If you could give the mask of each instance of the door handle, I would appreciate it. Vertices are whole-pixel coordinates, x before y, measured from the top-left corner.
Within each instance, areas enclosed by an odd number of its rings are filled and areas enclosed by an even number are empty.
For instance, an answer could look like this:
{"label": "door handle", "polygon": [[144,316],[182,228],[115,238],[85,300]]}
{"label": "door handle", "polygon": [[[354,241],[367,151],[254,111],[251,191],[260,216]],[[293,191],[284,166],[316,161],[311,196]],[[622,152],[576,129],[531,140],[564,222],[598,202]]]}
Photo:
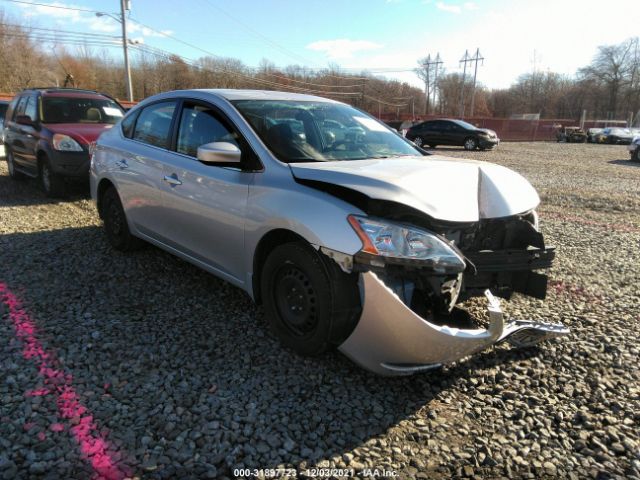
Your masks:
{"label": "door handle", "polygon": [[128,168],[128,164],[126,160],[124,159],[118,160],[120,161],[115,162],[115,165],[119,167],[120,169],[124,169]]}
{"label": "door handle", "polygon": [[182,185],[182,182],[178,179],[176,174],[172,174],[171,176],[164,176],[163,180],[167,183],[172,186],[175,186]]}

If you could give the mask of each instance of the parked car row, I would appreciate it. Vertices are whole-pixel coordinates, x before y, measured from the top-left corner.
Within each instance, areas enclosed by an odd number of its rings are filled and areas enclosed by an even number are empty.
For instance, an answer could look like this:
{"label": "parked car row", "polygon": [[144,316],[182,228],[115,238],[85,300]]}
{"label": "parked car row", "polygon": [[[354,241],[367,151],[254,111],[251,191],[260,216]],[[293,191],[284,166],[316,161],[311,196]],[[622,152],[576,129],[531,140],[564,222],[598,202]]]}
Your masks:
{"label": "parked car row", "polygon": [[[123,115],[117,102],[95,92],[36,89],[23,92],[10,104],[6,129],[11,177],[40,175],[44,190],[53,194],[52,174],[82,175],[89,169],[91,195],[104,225],[105,236],[114,249],[128,251],[147,241],[240,287],[264,307],[269,326],[282,343],[302,355],[315,355],[335,347],[366,369],[385,375],[410,374],[464,358],[502,341],[523,347],[569,332],[563,325],[521,320],[506,322],[496,297],[510,298],[513,292],[544,299],[548,277],[541,272],[553,265],[554,248],[546,245],[538,225],[539,196],[527,180],[507,168],[487,163],[433,156],[371,116],[345,104],[313,96],[276,92],[232,90],[196,90],[169,92],[148,98]],[[467,148],[488,148],[499,143],[495,134],[457,121],[436,121],[413,130],[441,136],[452,125]],[[470,316],[456,306],[465,299],[486,296],[490,327],[469,329]],[[425,136],[433,144],[456,140]]]}

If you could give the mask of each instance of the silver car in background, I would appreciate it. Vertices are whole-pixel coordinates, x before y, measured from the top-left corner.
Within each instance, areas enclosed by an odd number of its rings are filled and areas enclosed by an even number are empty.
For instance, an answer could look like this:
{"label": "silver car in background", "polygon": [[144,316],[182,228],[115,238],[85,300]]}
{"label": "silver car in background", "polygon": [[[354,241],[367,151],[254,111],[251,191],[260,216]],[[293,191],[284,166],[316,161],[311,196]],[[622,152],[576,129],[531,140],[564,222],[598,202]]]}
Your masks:
{"label": "silver car in background", "polygon": [[[364,368],[386,375],[406,374],[453,362],[502,341],[523,347],[568,332],[563,325],[517,320],[505,322],[497,297],[509,298],[515,292],[539,298],[545,297],[547,276],[537,271],[550,267],[554,256],[538,229],[538,194],[522,176],[504,167],[481,162],[431,156],[367,114],[342,103],[313,96],[278,92],[231,90],[170,91],[147,99],[128,112],[119,125],[100,136],[93,154],[90,173],[91,191],[110,243],[119,250],[135,249],[144,239],[240,287],[264,307],[270,327],[283,344],[303,355],[316,355],[335,347]],[[488,298],[487,329],[456,305],[476,295]]]}

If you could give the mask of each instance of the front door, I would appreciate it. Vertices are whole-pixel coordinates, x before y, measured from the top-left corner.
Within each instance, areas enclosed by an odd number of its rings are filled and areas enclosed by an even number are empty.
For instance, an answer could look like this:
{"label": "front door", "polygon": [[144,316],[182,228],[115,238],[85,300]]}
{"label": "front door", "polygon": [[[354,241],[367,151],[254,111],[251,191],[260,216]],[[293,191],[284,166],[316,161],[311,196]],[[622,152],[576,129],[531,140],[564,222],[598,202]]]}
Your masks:
{"label": "front door", "polygon": [[169,161],[165,164],[163,192],[166,227],[164,233],[171,246],[229,280],[239,285],[243,284],[245,276],[244,241],[245,216],[250,182],[255,174],[242,168],[205,164],[197,160],[197,148],[201,145],[212,142],[230,142],[242,149],[244,155],[248,147],[221,112],[206,103],[184,101],[180,115],[175,150]]}

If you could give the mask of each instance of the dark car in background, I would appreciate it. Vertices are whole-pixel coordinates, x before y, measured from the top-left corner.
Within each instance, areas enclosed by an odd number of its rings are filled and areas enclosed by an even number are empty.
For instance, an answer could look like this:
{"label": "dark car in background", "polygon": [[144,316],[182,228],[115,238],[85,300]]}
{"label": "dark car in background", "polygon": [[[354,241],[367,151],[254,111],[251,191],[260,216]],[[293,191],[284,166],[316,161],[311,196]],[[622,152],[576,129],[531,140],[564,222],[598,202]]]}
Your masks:
{"label": "dark car in background", "polygon": [[0,157],[4,157],[5,153],[4,148],[4,143],[3,128],[5,115],[8,108],[9,102],[0,100]]}
{"label": "dark car in background", "polygon": [[407,131],[406,138],[414,142],[417,146],[422,147],[428,146],[435,149],[438,145],[457,146],[462,146],[467,150],[474,150],[478,148],[482,150],[491,149],[499,144],[499,139],[493,130],[479,128],[465,121],[454,119],[440,119],[436,120],[429,120],[413,126]]}
{"label": "dark car in background", "polygon": [[627,128],[613,127],[605,128],[602,133],[604,143],[611,144],[623,144],[627,145],[631,143],[634,137],[633,133]]}
{"label": "dark car in background", "polygon": [[6,159],[10,176],[14,179],[29,177],[38,178],[42,188],[47,195],[55,197],[64,194],[66,185],[64,180],[71,178],[88,180],[90,160],[90,147],[104,131],[110,128],[122,118],[124,111],[118,102],[109,96],[90,90],[59,88],[35,88],[23,90],[11,101],[6,116],[4,131]]}

